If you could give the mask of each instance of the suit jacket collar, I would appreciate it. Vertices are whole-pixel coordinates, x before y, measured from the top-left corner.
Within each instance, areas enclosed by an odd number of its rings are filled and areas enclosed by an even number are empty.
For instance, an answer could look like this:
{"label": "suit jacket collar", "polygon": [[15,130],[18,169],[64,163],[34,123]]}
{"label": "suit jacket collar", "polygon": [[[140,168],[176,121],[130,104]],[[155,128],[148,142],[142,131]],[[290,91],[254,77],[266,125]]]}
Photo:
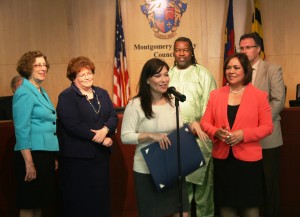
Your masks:
{"label": "suit jacket collar", "polygon": [[258,87],[261,82],[265,72],[266,72],[266,63],[262,60],[260,58],[259,62],[260,61],[259,63],[257,72],[254,84],[255,84],[256,87]]}
{"label": "suit jacket collar", "polygon": [[23,79],[23,81],[22,85],[29,89],[37,98],[40,102],[42,104],[46,107],[50,109],[51,110],[55,110],[53,104],[51,102],[49,97],[46,92],[44,88],[41,87],[41,92],[28,80],[27,79]]}
{"label": "suit jacket collar", "polygon": [[70,88],[74,90],[76,93],[78,95],[82,97],[86,97],[86,96],[82,94],[78,87],[73,83],[75,82],[71,82],[71,87]]}
{"label": "suit jacket collar", "polygon": [[[82,97],[86,97],[86,96],[82,94],[78,87],[74,84],[74,81],[73,83],[72,81],[71,86],[70,88],[74,90],[76,93],[77,94]],[[96,86],[91,85],[93,86],[91,87],[94,92],[94,93],[98,94],[98,98],[101,94],[97,93],[97,91],[95,87]]]}

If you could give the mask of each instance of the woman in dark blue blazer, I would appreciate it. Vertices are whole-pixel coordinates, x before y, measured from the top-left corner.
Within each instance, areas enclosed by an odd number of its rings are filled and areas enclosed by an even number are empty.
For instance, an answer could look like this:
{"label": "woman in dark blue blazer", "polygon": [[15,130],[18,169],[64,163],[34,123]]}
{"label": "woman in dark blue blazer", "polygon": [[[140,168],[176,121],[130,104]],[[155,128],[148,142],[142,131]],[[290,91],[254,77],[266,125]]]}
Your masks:
{"label": "woman in dark blue blazer", "polygon": [[16,155],[15,162],[17,182],[17,207],[20,208],[20,217],[25,216],[38,217],[42,215],[42,209],[55,203],[55,154],[58,150],[58,142],[56,132],[56,114],[55,109],[48,96],[45,90],[41,87],[41,83],[45,80],[49,68],[49,64],[45,55],[39,51],[31,51],[24,54],[19,60],[17,66],[17,70],[23,78],[23,83],[17,90],[13,97],[13,116],[16,140],[15,150]]}
{"label": "woman in dark blue blazer", "polygon": [[111,100],[107,91],[99,87],[93,86],[93,81],[95,70],[95,65],[89,58],[81,56],[70,60],[67,70],[67,76],[72,83],[70,87],[65,90],[59,95],[57,108],[58,122],[58,134],[60,150],[59,165],[59,177],[61,186],[63,206],[62,207],[62,216],[67,217],[83,217],[87,216],[91,217],[96,216],[106,217],[110,216],[109,179],[109,164],[110,148],[112,144],[112,140],[110,137],[116,130],[118,119]]}

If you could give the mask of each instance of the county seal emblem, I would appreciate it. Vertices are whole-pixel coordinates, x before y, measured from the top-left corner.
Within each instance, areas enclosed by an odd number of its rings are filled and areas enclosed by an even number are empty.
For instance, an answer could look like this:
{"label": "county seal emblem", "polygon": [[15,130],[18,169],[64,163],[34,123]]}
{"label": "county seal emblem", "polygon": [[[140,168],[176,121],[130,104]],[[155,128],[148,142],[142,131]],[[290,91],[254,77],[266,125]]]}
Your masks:
{"label": "county seal emblem", "polygon": [[156,37],[164,39],[169,39],[176,35],[176,31],[179,26],[183,14],[187,8],[187,3],[184,3],[180,0],[145,0],[146,4],[141,5],[141,10],[146,16],[149,22],[150,27],[152,28]]}

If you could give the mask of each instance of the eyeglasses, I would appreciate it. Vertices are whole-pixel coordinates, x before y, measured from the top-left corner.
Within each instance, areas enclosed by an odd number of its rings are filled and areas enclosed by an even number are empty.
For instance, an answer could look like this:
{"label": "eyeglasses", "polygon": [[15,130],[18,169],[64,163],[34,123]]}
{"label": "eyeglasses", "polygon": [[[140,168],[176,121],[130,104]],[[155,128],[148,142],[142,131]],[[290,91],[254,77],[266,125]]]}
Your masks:
{"label": "eyeglasses", "polygon": [[259,47],[256,45],[252,46],[249,46],[241,47],[237,50],[240,52],[246,50],[247,51],[251,49],[252,48]]}
{"label": "eyeglasses", "polygon": [[93,73],[91,72],[89,72],[85,74],[77,74],[76,78],[77,77],[81,79],[93,77]]}
{"label": "eyeglasses", "polygon": [[48,65],[46,64],[35,64],[32,66],[40,68],[44,67],[48,68]]}

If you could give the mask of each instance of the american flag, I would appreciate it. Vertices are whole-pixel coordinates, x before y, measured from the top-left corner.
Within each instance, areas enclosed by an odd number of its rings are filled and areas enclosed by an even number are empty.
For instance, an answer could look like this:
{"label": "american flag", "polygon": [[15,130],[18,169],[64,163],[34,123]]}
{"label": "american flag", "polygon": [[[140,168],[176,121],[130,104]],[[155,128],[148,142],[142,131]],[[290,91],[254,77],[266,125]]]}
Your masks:
{"label": "american flag", "polygon": [[[233,4],[232,0],[229,0],[228,10],[226,26],[225,33],[225,44],[224,57],[224,61],[225,61],[227,57],[234,53],[235,53],[235,37],[234,28],[233,9]],[[226,79],[223,75],[223,86],[226,85]]]}
{"label": "american flag", "polygon": [[125,47],[125,41],[122,22],[121,12],[120,7],[119,0],[116,0],[116,25],[115,42],[115,46],[114,69],[114,81],[113,98],[113,102],[115,107],[125,107],[128,102],[130,94],[129,79],[129,74],[127,68],[126,54]]}

